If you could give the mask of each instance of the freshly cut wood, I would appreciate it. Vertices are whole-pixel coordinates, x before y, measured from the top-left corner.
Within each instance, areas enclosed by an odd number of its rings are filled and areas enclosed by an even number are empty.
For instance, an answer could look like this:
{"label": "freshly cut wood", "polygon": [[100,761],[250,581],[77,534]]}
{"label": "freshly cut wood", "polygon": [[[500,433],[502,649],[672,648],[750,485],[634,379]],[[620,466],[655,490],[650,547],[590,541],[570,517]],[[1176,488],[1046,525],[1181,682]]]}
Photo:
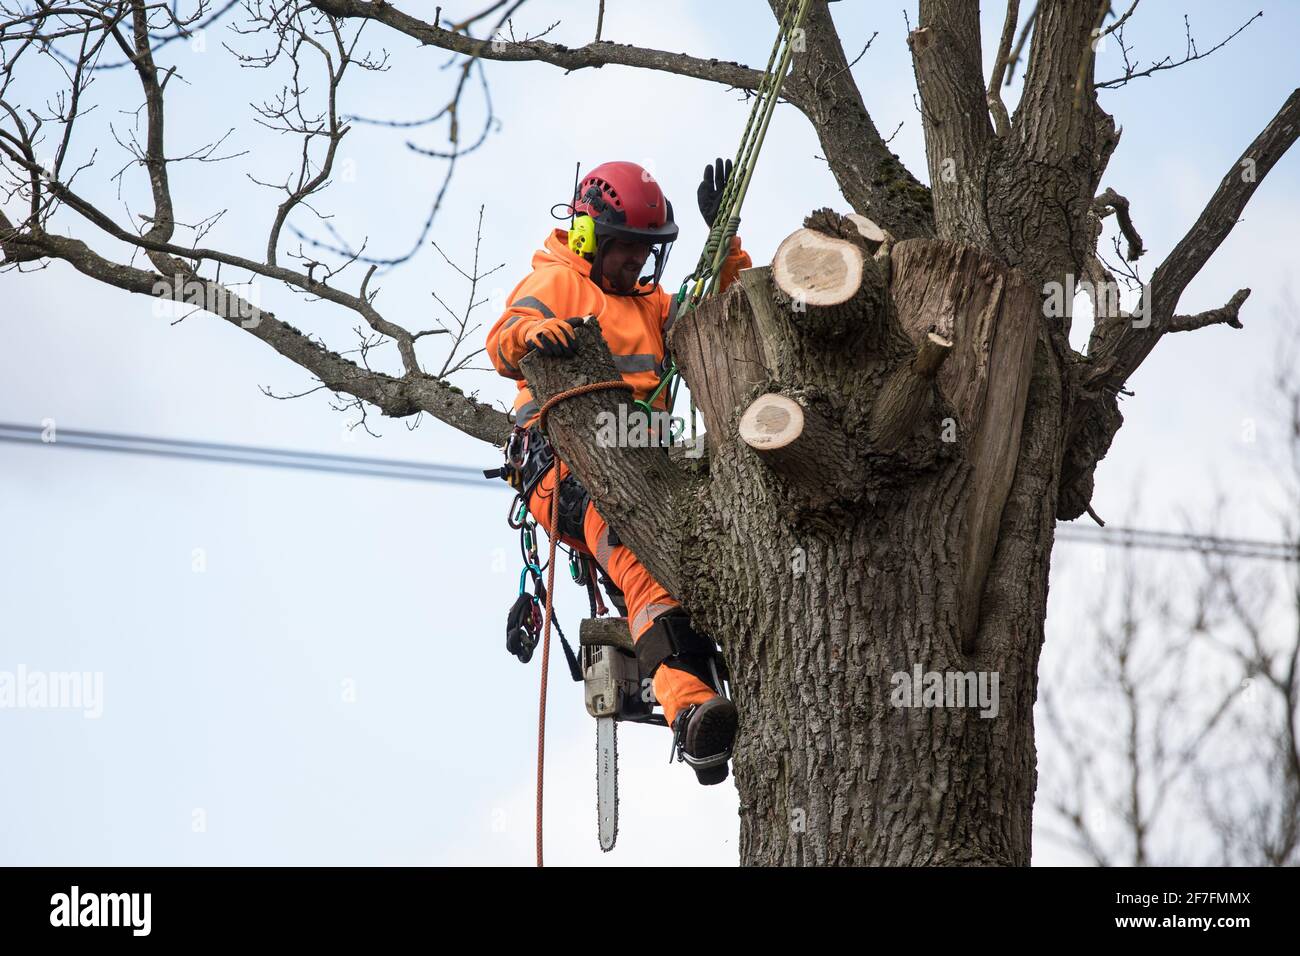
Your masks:
{"label": "freshly cut wood", "polygon": [[767,394],[755,400],[743,414],[740,424],[740,435],[745,442],[757,451],[766,452],[782,450],[799,439],[804,430],[804,415],[802,407],[790,398],[779,394]]}
{"label": "freshly cut wood", "polygon": [[771,267],[774,303],[788,314],[789,325],[803,335],[839,340],[848,333],[865,334],[870,342],[864,346],[869,352],[880,346],[882,329],[888,318],[888,271],[872,260],[869,242],[848,219],[830,210],[822,210],[808,218],[807,222],[816,223],[818,228],[801,227],[785,239],[778,248]]}
{"label": "freshly cut wood", "polygon": [[849,213],[845,218],[852,222],[861,236],[866,242],[870,252],[874,254],[887,239],[889,234],[874,222],[866,217],[856,213]]}
{"label": "freshly cut wood", "polygon": [[786,395],[770,393],[758,397],[745,411],[739,423],[739,438],[758,453],[768,466],[815,499],[823,497],[849,469],[850,445],[842,431],[820,413]]}
{"label": "freshly cut wood", "polygon": [[862,286],[864,260],[863,252],[852,243],[825,235],[813,229],[801,228],[786,238],[777,249],[772,265],[772,276],[777,288],[793,303],[815,308],[841,305],[851,300]]}
{"label": "freshly cut wood", "polygon": [[919,347],[918,353],[912,364],[912,368],[917,376],[927,379],[934,378],[943,362],[949,355],[953,345],[951,340],[934,332],[929,332]]}

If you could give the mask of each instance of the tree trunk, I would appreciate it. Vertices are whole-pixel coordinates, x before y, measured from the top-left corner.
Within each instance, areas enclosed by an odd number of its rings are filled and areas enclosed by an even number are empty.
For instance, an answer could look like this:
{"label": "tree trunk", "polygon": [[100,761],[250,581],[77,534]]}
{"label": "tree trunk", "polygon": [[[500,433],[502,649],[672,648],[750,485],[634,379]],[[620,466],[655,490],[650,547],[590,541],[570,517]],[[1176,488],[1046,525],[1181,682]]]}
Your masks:
{"label": "tree trunk", "polygon": [[[972,488],[966,466],[955,461],[924,476],[877,504],[830,521],[787,522],[763,505],[736,459],[715,465],[715,504],[735,520],[711,561],[715,591],[704,603],[713,632],[725,635],[743,729],[735,766],[741,801],[741,861],[748,865],[1029,865],[1036,764],[1032,716],[1045,611],[1053,522],[1053,436],[1059,419],[1048,406],[1026,421],[1026,439],[1040,455],[1022,459],[1002,520],[1003,536],[984,586],[976,640],[968,654],[961,650],[961,559],[966,552],[961,504]],[[924,672],[998,673],[997,716],[985,719],[972,707],[894,707],[894,674],[910,681],[917,665]],[[1050,375],[1035,377],[1040,395],[1050,390]]]}
{"label": "tree trunk", "polygon": [[[1025,462],[1014,486],[1040,303],[1026,282],[971,248],[934,241],[902,242],[895,252],[891,294],[901,310],[915,289],[961,290],[979,286],[979,294],[949,295],[947,316],[914,309],[898,317],[918,346],[934,323],[971,361],[944,363],[948,411],[959,419],[959,440],[947,449],[933,414],[904,455],[890,455],[863,430],[862,404],[888,395],[877,383],[823,382],[824,394],[848,396],[839,418],[866,460],[854,477],[862,494],[847,490],[835,505],[820,510],[814,488],[792,489],[764,471],[754,452],[725,435],[711,461],[710,514],[719,516],[699,551],[701,592],[690,604],[704,626],[723,638],[744,726],[734,766],[741,799],[741,856],[743,864],[1028,865],[1036,773],[1032,716],[1054,513],[1054,442],[1048,434],[1047,456]],[[996,689],[996,716],[988,706],[897,706],[918,665],[922,673],[974,674]],[[706,303],[694,321],[701,324],[736,302]],[[1054,430],[1059,419],[1049,412],[1034,424]],[[981,401],[998,407],[985,417],[972,406]],[[969,282],[982,269],[989,282]]]}
{"label": "tree trunk", "polygon": [[[1041,300],[1022,275],[974,247],[941,239],[898,242],[884,257],[864,257],[855,321],[810,322],[764,268],[746,271],[732,289],[677,319],[669,340],[679,366],[697,396],[710,439],[706,476],[674,467],[662,449],[594,448],[589,432],[601,411],[616,413],[621,393],[597,392],[564,401],[551,414],[551,437],[619,534],[725,649],[743,722],[733,766],[741,800],[741,857],[743,864],[1028,865],[1036,773],[1032,715],[1045,610],[1061,440],[1060,371],[1041,329]],[[617,377],[597,330],[581,328],[579,356],[560,362],[525,358],[525,372],[542,400],[572,385]],[[810,216],[805,228],[825,227],[824,211]]]}

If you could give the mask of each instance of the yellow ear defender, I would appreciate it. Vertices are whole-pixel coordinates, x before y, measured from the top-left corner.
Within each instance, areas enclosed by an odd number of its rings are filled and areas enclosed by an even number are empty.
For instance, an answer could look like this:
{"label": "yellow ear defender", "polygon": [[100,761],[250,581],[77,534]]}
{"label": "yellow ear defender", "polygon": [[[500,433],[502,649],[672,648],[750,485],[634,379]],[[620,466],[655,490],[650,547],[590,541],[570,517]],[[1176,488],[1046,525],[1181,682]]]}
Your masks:
{"label": "yellow ear defender", "polygon": [[594,225],[594,219],[589,215],[583,214],[577,216],[568,234],[568,245],[571,250],[580,255],[594,255],[596,248],[596,239]]}

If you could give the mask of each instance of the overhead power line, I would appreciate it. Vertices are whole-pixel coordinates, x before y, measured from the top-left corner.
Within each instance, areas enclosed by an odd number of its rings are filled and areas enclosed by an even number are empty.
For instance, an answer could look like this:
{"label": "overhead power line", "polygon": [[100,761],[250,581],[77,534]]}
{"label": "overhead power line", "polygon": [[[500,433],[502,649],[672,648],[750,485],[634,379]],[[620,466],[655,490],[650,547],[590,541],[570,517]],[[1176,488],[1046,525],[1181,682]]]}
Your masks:
{"label": "overhead power line", "polygon": [[1059,524],[1056,533],[1057,540],[1160,550],[1197,551],[1235,557],[1268,559],[1295,562],[1300,561],[1300,546],[1293,543],[1140,529],[1120,527],[1094,527]]}
{"label": "overhead power line", "polygon": [[43,428],[0,422],[0,441],[99,451],[106,451],[222,463],[296,469],[368,477],[401,479],[489,488],[494,486],[483,477],[481,470],[470,467],[414,461],[331,454],[210,442],[159,438],[59,428],[53,432],[54,441],[45,441]]}
{"label": "overhead power line", "polygon": [[[156,438],[116,433],[57,428],[54,441],[46,441],[41,427],[0,422],[0,441],[214,462],[294,469],[375,478],[385,478],[467,486],[483,489],[495,488],[495,484],[483,479],[481,470],[472,467],[406,460],[331,454],[200,441]],[[1094,527],[1059,523],[1055,537],[1061,541],[1147,549],[1202,552],[1234,557],[1300,562],[1300,549],[1294,543],[1119,527]]]}

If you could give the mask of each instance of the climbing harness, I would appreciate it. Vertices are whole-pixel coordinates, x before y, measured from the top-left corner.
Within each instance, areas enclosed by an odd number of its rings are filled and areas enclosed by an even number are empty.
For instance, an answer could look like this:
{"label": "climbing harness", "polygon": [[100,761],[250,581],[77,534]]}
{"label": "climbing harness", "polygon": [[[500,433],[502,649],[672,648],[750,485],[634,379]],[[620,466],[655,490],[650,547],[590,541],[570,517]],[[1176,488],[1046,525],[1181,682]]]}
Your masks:
{"label": "climbing harness", "polygon": [[[541,576],[548,567],[541,565],[536,548],[536,522],[528,518],[526,504],[521,507],[523,515],[520,525],[520,539],[524,565],[520,575],[518,596],[507,617],[506,636],[506,649],[523,663],[528,663],[531,659],[544,623],[542,608],[547,605],[548,589]],[[582,680],[578,658],[557,622],[556,629],[560,637],[572,678],[576,681]],[[534,592],[528,594],[527,585],[531,578]]]}
{"label": "climbing harness", "polygon": [[[701,300],[716,291],[723,263],[730,247],[731,240],[738,232],[741,211],[764,140],[781,91],[795,45],[810,6],[810,0],[788,0],[781,18],[779,30],[753,105],[709,235],[694,272],[686,277],[675,297],[678,321],[697,305]],[[674,360],[648,398],[634,402],[650,417],[652,404],[664,390],[668,389],[668,409],[674,409],[680,377]],[[692,443],[696,437],[696,408],[692,397],[690,429]]]}
{"label": "climbing harness", "polygon": [[[505,463],[499,468],[483,470],[485,478],[502,478],[516,490],[507,518],[508,527],[518,532],[522,566],[519,577],[518,597],[507,615],[506,642],[507,651],[524,663],[528,663],[541,636],[547,588],[543,578],[547,565],[542,563],[537,550],[537,522],[529,513],[528,502],[535,487],[556,462],[554,450],[537,424],[527,428],[516,426],[505,447]],[[624,608],[622,594],[592,557],[570,547],[564,547],[569,557],[569,569],[575,583],[587,588],[592,617],[608,614],[608,608],[601,597],[599,587],[603,586],[617,607]],[[560,482],[554,493],[559,497],[558,533],[560,537],[582,539],[582,520],[590,497],[571,475]],[[556,629],[561,639],[573,681],[582,679],[577,657],[557,621]]]}

